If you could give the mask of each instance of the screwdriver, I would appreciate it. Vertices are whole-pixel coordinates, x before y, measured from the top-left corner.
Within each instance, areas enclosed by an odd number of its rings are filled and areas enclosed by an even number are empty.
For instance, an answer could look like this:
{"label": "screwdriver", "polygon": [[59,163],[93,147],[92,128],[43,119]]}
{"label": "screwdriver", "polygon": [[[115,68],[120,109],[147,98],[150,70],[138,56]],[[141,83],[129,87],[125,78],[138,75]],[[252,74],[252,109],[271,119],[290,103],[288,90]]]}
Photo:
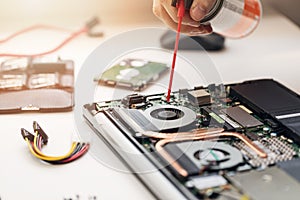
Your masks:
{"label": "screwdriver", "polygon": [[187,0],[173,0],[172,2],[172,6],[174,6],[178,8],[177,16],[178,18],[178,25],[177,29],[176,40],[174,48],[173,58],[171,70],[170,74],[168,90],[167,97],[167,102],[171,101],[170,100],[170,96],[172,88],[174,72],[175,68],[176,61],[178,48],[180,36],[181,26],[183,18],[185,13],[185,9],[190,7],[192,2],[193,1]]}

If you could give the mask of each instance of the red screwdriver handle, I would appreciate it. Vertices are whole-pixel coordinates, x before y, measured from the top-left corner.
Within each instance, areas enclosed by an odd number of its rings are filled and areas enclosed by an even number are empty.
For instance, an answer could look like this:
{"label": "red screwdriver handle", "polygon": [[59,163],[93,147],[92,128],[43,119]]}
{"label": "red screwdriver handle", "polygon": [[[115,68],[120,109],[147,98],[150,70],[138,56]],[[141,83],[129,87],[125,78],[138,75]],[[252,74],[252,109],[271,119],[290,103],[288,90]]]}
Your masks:
{"label": "red screwdriver handle", "polygon": [[[189,10],[190,9],[193,2],[193,0],[184,0],[185,8],[187,10]],[[174,7],[175,7],[179,8],[178,7],[179,0],[172,0],[172,4],[170,4]]]}
{"label": "red screwdriver handle", "polygon": [[170,102],[170,97],[172,88],[173,78],[175,70],[176,59],[177,55],[178,47],[180,36],[181,25],[185,12],[185,1],[183,0],[178,0],[178,2],[176,2],[176,7],[178,7],[178,11],[177,15],[178,19],[178,25],[176,37],[176,40],[174,48],[173,58],[171,70],[170,75],[168,90],[167,95],[167,102]]}

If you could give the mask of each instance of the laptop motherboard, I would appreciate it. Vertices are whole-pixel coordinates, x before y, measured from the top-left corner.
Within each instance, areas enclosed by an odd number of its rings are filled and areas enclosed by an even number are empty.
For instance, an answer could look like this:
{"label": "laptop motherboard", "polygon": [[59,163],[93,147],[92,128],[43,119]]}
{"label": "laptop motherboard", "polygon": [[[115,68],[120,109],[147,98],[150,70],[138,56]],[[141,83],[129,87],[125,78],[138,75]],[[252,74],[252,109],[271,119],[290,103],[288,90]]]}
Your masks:
{"label": "laptop motherboard", "polygon": [[[123,134],[153,163],[186,198],[201,199],[280,199],[284,198],[297,199],[300,194],[300,99],[298,95],[280,84],[272,80],[264,79],[229,85],[210,85],[206,87],[196,87],[192,89],[182,89],[172,93],[170,101],[166,100],[166,94],[141,95],[137,94],[128,95],[122,99],[95,103],[85,105],[85,110],[94,117],[101,113]],[[153,192],[159,199],[159,194]]]}

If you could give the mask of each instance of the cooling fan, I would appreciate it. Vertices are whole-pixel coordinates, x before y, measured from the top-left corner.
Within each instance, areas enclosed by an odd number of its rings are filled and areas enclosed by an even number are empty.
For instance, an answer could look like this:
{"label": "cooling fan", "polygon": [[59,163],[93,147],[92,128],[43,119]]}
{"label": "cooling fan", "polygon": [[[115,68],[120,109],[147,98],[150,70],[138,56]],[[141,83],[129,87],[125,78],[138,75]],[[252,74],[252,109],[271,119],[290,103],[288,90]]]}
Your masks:
{"label": "cooling fan", "polygon": [[161,131],[169,131],[171,132],[179,129],[188,128],[192,128],[195,123],[196,117],[196,113],[192,110],[186,107],[181,106],[163,105],[156,105],[145,110],[144,114],[147,119],[155,126]]}

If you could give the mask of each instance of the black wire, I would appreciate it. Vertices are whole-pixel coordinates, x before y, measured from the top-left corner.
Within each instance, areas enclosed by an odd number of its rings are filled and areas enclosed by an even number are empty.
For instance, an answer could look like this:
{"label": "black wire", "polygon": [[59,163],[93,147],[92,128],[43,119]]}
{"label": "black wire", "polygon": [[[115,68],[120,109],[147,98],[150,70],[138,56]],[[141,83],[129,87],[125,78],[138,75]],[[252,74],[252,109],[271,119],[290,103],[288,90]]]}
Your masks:
{"label": "black wire", "polygon": [[80,144],[82,143],[77,143],[77,145],[74,151],[71,155],[70,157],[71,157],[76,154],[84,147],[85,143]]}
{"label": "black wire", "polygon": [[[77,157],[75,158],[77,159],[71,159],[67,161],[66,162],[67,158],[62,160],[58,161],[59,162],[54,164],[65,164],[70,163],[78,159],[84,155],[86,153],[84,153],[82,154]],[[82,146],[82,148],[88,145],[86,144]]]}
{"label": "black wire", "polygon": [[[79,143],[79,141],[76,145],[75,149],[73,151],[68,157],[58,160],[52,161],[41,159],[39,159],[45,162],[50,164],[57,165],[69,163],[74,161],[79,158],[85,154],[85,152],[79,156],[74,159],[70,159],[74,156],[79,153],[82,149],[86,147],[87,147],[87,149],[89,144],[83,143]],[[37,145],[38,149],[40,145],[40,141],[39,139],[40,135],[38,133],[37,135]],[[43,147],[44,143],[42,139],[41,147]],[[39,150],[41,150],[40,148]]]}
{"label": "black wire", "polygon": [[[81,151],[86,145],[85,143],[77,143],[76,147],[70,156],[69,156],[65,158],[60,160],[54,161],[43,160],[43,161],[48,163],[50,164],[57,165],[69,163],[74,161],[77,159],[72,159],[66,162],[66,160],[70,159],[72,157]],[[76,158],[80,158],[83,155],[85,154],[83,154],[78,157]]]}

